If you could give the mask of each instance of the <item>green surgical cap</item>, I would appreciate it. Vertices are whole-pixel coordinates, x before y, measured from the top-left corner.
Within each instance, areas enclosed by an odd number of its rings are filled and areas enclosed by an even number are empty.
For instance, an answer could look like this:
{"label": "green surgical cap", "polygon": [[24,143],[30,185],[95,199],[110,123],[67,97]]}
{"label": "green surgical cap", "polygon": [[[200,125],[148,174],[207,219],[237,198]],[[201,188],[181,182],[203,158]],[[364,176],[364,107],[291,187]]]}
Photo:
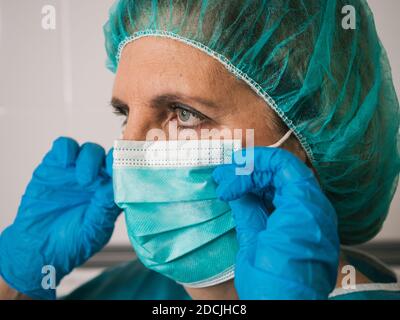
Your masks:
{"label": "green surgical cap", "polygon": [[[398,182],[400,162],[398,141],[399,127],[399,105],[392,82],[390,66],[384,49],[378,37],[371,11],[364,0],[208,0],[158,0],[124,0],[116,2],[110,11],[109,20],[104,27],[108,57],[108,67],[115,73],[123,46],[140,37],[153,36],[175,39],[197,48],[221,62],[229,71],[248,84],[275,111],[298,138],[317,172],[322,188],[335,207],[338,217],[340,238],[343,244],[355,244],[367,241],[378,233],[385,219]],[[353,11],[355,15],[355,28],[344,28],[352,17]],[[346,11],[341,9],[350,4],[355,10]]]}

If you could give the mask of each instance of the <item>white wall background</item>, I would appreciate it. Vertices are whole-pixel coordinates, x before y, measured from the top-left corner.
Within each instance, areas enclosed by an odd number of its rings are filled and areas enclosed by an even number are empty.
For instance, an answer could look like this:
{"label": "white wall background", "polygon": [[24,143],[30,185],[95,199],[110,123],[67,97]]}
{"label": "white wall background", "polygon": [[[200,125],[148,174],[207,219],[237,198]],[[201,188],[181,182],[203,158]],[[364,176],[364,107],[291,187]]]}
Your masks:
{"label": "white wall background", "polygon": [[[33,170],[56,137],[62,135],[74,137],[80,142],[91,141],[99,143],[108,149],[112,144],[113,139],[119,137],[120,121],[114,117],[108,104],[111,95],[113,76],[104,66],[105,56],[102,26],[106,20],[108,10],[113,0],[0,0],[0,202],[0,232],[13,221],[22,194],[31,176]],[[391,61],[395,85],[400,94],[400,44],[398,40],[400,0],[369,0],[381,38],[388,52]],[[376,240],[400,240],[400,191],[398,191],[384,228]],[[54,5],[57,10],[57,27],[55,31],[44,31],[41,27],[41,9],[46,4]],[[111,244],[124,244],[128,242],[123,221],[119,219]]]}

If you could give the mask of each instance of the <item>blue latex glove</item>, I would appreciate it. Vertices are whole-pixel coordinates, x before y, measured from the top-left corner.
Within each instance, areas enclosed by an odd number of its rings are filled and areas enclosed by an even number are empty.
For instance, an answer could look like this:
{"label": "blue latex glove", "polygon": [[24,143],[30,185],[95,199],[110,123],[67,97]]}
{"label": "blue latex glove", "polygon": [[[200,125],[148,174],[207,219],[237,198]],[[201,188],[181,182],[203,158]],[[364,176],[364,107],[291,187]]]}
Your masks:
{"label": "blue latex glove", "polygon": [[114,201],[111,175],[112,159],[111,151],[106,158],[104,149],[98,145],[91,143],[84,144],[80,147],[75,140],[67,138],[58,138],[54,143],[52,148],[35,171],[23,197],[14,223],[3,231],[0,237],[0,275],[11,287],[33,298],[44,299],[55,299],[55,290],[43,288],[41,284],[44,275],[48,274],[48,269],[42,274],[43,265],[51,265],[56,270],[56,284],[74,268],[82,264],[107,243],[111,236],[115,221],[120,212]]}
{"label": "blue latex glove", "polygon": [[[238,166],[234,164],[223,165],[216,168],[212,175],[218,184],[217,195],[221,200],[229,202],[236,223],[237,237],[239,245],[235,269],[235,287],[240,299],[326,299],[335,286],[339,259],[339,242],[335,210],[321,190],[313,172],[295,156],[283,149],[260,147],[254,149],[254,171],[249,175],[236,175],[235,170]],[[268,212],[260,195],[266,191],[273,200],[274,212]]]}

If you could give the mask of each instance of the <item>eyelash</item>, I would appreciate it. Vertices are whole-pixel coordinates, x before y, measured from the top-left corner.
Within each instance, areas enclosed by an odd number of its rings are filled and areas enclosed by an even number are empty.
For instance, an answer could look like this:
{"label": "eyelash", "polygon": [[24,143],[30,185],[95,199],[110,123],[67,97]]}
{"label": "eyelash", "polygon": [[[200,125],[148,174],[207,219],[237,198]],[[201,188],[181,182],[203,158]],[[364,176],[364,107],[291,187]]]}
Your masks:
{"label": "eyelash", "polygon": [[125,118],[122,124],[122,126],[125,126],[127,122],[127,118],[129,114],[129,110],[127,106],[123,105],[112,105],[113,109],[114,109],[113,113],[118,116],[124,116]]}
{"label": "eyelash", "polygon": [[[208,119],[210,119],[209,118],[197,111],[187,106],[185,106],[179,103],[172,103],[169,107],[169,109],[176,113],[177,115],[179,110],[183,110],[188,112],[193,116],[197,118],[202,122]],[[124,116],[125,118],[124,122],[123,122],[122,126],[125,126],[127,122],[127,118],[129,114],[129,108],[125,105],[112,105],[113,109],[115,110],[112,112],[118,116]],[[189,127],[184,127],[187,128]]]}

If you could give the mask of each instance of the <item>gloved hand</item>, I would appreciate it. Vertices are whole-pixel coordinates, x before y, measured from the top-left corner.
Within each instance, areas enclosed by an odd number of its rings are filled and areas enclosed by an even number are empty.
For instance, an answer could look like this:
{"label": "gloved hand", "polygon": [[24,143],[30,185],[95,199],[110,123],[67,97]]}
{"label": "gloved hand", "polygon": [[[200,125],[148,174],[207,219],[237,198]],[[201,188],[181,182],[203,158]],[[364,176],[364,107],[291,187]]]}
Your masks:
{"label": "gloved hand", "polygon": [[111,151],[106,158],[104,149],[98,145],[91,143],[84,144],[80,147],[75,140],[61,137],[55,141],[52,148],[35,171],[23,197],[14,223],[3,231],[0,237],[0,275],[11,287],[33,298],[44,299],[55,299],[55,290],[42,288],[43,277],[49,274],[50,269],[44,269],[42,275],[42,268],[49,265],[53,267],[56,273],[56,284],[75,267],[81,265],[104,246],[110,239],[114,226],[115,221],[121,210],[114,203],[112,180],[111,176],[112,156]]}
{"label": "gloved hand", "polygon": [[[234,164],[221,165],[214,170],[213,177],[218,184],[217,195],[221,200],[229,202],[235,220],[239,249],[236,260],[234,284],[240,299],[327,299],[329,293],[334,289],[337,275],[339,255],[339,243],[335,210],[321,190],[313,172],[291,153],[282,149],[261,147],[256,147],[254,151],[254,171],[249,175],[236,175],[235,170],[238,166]],[[263,198],[273,198],[274,212],[267,211]],[[260,197],[264,193],[268,193],[267,197]]]}

